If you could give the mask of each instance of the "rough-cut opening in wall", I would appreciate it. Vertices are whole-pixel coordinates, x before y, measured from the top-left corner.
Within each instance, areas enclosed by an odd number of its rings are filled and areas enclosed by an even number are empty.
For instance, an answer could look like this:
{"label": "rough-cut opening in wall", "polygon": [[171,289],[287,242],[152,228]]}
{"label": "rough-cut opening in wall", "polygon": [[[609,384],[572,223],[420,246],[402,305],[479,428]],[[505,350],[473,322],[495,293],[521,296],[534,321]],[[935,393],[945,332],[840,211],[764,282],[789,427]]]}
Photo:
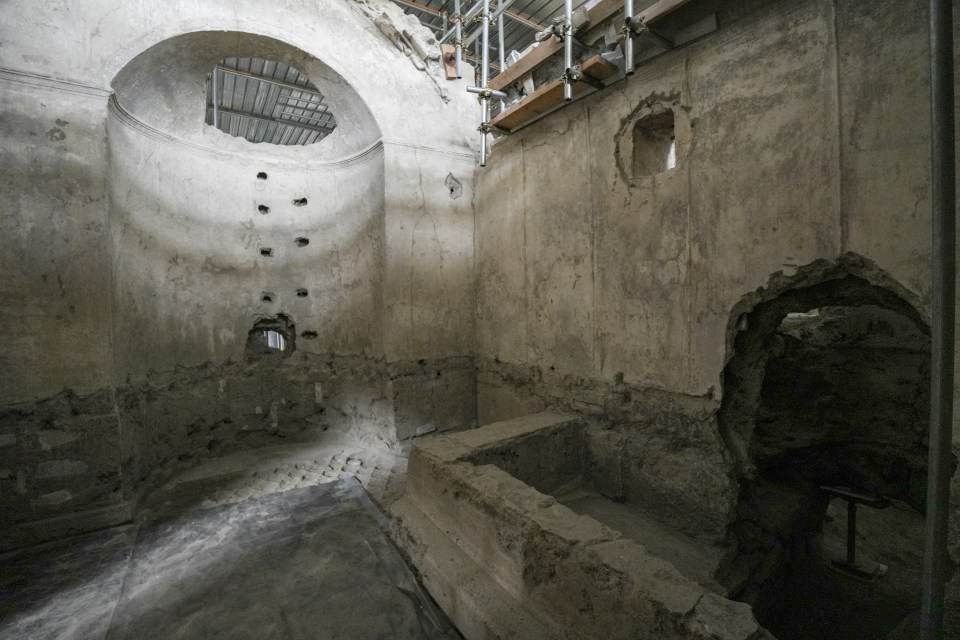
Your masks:
{"label": "rough-cut opening in wall", "polygon": [[686,109],[680,104],[680,95],[668,96],[655,95],[638,105],[631,113],[621,120],[621,126],[615,137],[615,158],[619,172],[624,181],[634,187],[649,185],[651,178],[662,175],[679,166],[691,146],[693,127]]}
{"label": "rough-cut opening in wall", "polygon": [[[780,639],[883,638],[919,606],[923,544],[929,393],[929,328],[914,307],[894,291],[851,274],[835,274],[818,284],[801,275],[800,284],[762,302],[735,319],[734,353],[724,372],[724,398],[719,425],[742,467],[741,490],[735,519],[730,530],[738,551],[724,580],[732,595],[754,606],[759,621]],[[844,487],[865,496],[882,497],[893,503],[882,510],[859,505],[854,549],[858,568],[875,579],[866,580],[841,569],[847,558],[846,501],[831,496],[830,487]]]}
{"label": "rough-cut opening in wall", "polygon": [[248,334],[246,345],[246,355],[248,360],[269,357],[287,357],[295,351],[296,328],[291,318],[285,314],[281,314],[258,320]]}
{"label": "rough-cut opening in wall", "polygon": [[676,144],[674,114],[672,110],[668,110],[639,119],[634,126],[633,133],[633,157],[632,168],[634,177],[639,177],[655,175],[674,168],[676,164]]}

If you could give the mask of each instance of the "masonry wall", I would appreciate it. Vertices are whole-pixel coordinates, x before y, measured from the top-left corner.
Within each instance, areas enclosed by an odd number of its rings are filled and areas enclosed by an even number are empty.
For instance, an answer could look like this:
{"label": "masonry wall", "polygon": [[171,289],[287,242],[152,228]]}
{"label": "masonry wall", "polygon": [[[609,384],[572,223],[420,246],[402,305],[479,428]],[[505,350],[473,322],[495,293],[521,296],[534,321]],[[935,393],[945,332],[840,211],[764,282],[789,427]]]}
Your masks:
{"label": "masonry wall", "polygon": [[[95,515],[123,511],[122,458],[119,418],[110,384],[112,356],[110,298],[109,218],[105,188],[107,146],[103,114],[107,94],[79,85],[58,85],[8,71],[0,74],[0,134],[4,141],[0,155],[0,193],[3,198],[2,249],[3,294],[0,298],[0,314],[9,330],[7,347],[0,356],[0,530],[17,521],[46,519],[79,507]],[[48,527],[54,534],[66,532],[55,522]],[[0,533],[0,547],[8,542]]]}
{"label": "masonry wall", "polygon": [[[651,488],[664,504],[695,499],[707,513],[701,522],[680,522],[686,529],[718,539],[730,518],[737,485],[731,457],[721,441],[715,415],[723,394],[721,376],[737,327],[731,313],[744,296],[819,259],[835,260],[849,251],[861,255],[916,295],[923,313],[929,310],[929,157],[927,28],[924,3],[818,1],[715,3],[720,30],[696,42],[643,63],[634,76],[496,142],[490,164],[478,173],[477,265],[477,344],[480,423],[513,416],[553,403],[553,398],[599,418],[643,443],[640,465],[653,466]],[[658,109],[674,111],[679,159],[676,168],[650,176],[633,175],[629,152],[634,121]],[[610,409],[648,397],[628,420]]]}
{"label": "masonry wall", "polygon": [[[0,304],[9,323],[22,327],[1,363],[0,392],[0,548],[129,518],[139,493],[163,475],[234,447],[268,443],[274,438],[362,428],[387,445],[423,432],[475,425],[475,387],[472,356],[473,153],[464,115],[473,105],[464,91],[440,81],[439,53],[419,25],[393,4],[377,0],[324,3],[312,8],[220,0],[152,5],[53,2],[40,7],[16,0],[2,8],[0,74],[4,140],[5,266],[10,294]],[[314,148],[265,149],[204,126],[203,77],[220,58],[240,55],[282,59],[301,69],[327,93],[341,127]],[[244,352],[248,333],[258,319],[284,313],[296,326],[296,349],[290,358],[254,361]],[[424,120],[413,121],[396,104],[417,104]],[[259,255],[264,246],[275,250],[271,259]]]}

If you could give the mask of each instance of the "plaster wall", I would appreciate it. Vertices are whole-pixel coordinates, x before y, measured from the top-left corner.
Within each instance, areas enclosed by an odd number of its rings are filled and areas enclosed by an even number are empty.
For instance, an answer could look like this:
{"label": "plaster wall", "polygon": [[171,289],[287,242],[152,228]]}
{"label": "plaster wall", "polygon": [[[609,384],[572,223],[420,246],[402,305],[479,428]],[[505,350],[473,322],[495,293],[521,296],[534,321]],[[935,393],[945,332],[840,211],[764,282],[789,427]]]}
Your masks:
{"label": "plaster wall", "polygon": [[[714,536],[721,532],[736,491],[736,477],[713,415],[720,404],[722,371],[731,354],[732,311],[745,296],[820,259],[834,260],[850,251],[864,256],[918,299],[921,313],[929,314],[929,160],[927,20],[923,3],[810,1],[798,2],[715,3],[720,30],[696,42],[643,63],[635,75],[497,141],[488,167],[478,171],[477,258],[478,403],[481,424],[557,405],[603,417],[641,449],[636,463],[650,482],[644,488],[663,504],[695,502],[700,522],[675,522],[691,531]],[[674,111],[678,152],[677,168],[650,176],[632,176],[627,150],[633,121],[657,108]],[[639,411],[631,416],[619,412],[628,405]]]}
{"label": "plaster wall", "polygon": [[[508,362],[538,363],[567,374],[611,379],[621,371],[626,381],[693,395],[716,395],[730,309],[743,294],[764,284],[772,272],[840,253],[837,144],[832,16],[829,3],[808,2],[788,8],[781,3],[734,23],[694,45],[654,59],[621,84],[586,99],[496,143],[491,165],[477,174],[482,207],[478,215],[478,354]],[[639,106],[666,103],[691,122],[691,139],[675,170],[629,180],[618,166],[616,143],[620,130]]]}
{"label": "plaster wall", "polygon": [[80,87],[56,87],[48,83],[25,84],[17,74],[0,74],[0,133],[5,141],[0,150],[0,199],[3,203],[2,248],[3,294],[0,298],[0,311],[5,325],[11,329],[7,347],[0,356],[0,399],[9,404],[54,394],[71,385],[80,393],[89,393],[108,384],[110,377],[110,272],[108,208],[105,190],[107,146],[103,114],[107,100],[105,94]]}
{"label": "plaster wall", "polygon": [[[105,93],[79,85],[56,83],[8,72],[0,72],[0,192],[3,204],[0,269],[4,275],[0,303],[0,316],[9,330],[7,347],[0,356],[0,549],[35,539],[36,529],[12,529],[27,521],[44,521],[44,535],[66,535],[81,519],[86,528],[128,517],[122,474],[123,442],[114,393],[110,387],[112,366],[111,270],[106,160]],[[85,510],[86,516],[71,522],[55,519],[67,511]]]}
{"label": "plaster wall", "polygon": [[441,153],[434,149],[385,144],[386,204],[384,224],[388,241],[385,251],[384,272],[384,299],[385,357],[391,361],[410,359],[446,357],[473,353],[474,315],[474,158]]}
{"label": "plaster wall", "polygon": [[[351,0],[317,4],[209,1],[151,4],[116,2],[35,4],[13,0],[0,9],[0,80],[12,88],[2,95],[6,203],[10,303],[2,306],[11,324],[33,318],[1,363],[0,479],[5,489],[4,547],[53,531],[49,518],[68,518],[58,533],[87,526],[75,514],[106,504],[130,504],[149,477],[236,443],[307,430],[368,428],[367,437],[391,442],[420,433],[475,425],[475,379],[472,363],[473,142],[466,114],[475,112],[462,83],[441,81],[438,51],[427,32],[389,1]],[[327,95],[340,127],[322,143],[293,149],[246,143],[204,125],[204,78],[218,59],[239,54],[283,60],[304,71]],[[295,357],[265,363],[245,362],[244,344],[255,320],[282,312],[290,316],[297,330]],[[94,523],[98,527],[125,515],[112,512]],[[52,437],[70,450],[42,445]],[[416,105],[417,119],[397,105]],[[306,197],[309,204],[296,208],[292,199]]]}
{"label": "plaster wall", "polygon": [[[297,338],[297,350],[376,356],[382,355],[380,304],[382,283],[383,211],[383,152],[376,146],[359,157],[335,164],[284,163],[229,154],[207,153],[136,130],[120,118],[110,118],[112,227],[114,232],[115,290],[114,310],[117,339],[117,382],[142,377],[147,371],[242,359],[247,335],[258,318],[284,313],[292,317],[298,333],[314,331],[316,339]],[[306,238],[310,244],[297,247],[296,238]],[[305,206],[293,205],[297,198],[308,198]],[[296,289],[307,289],[307,297],[297,297]],[[259,213],[260,204],[270,207],[269,214]],[[267,180],[257,179],[258,172],[267,172]],[[260,255],[265,248],[272,249],[272,256]]]}

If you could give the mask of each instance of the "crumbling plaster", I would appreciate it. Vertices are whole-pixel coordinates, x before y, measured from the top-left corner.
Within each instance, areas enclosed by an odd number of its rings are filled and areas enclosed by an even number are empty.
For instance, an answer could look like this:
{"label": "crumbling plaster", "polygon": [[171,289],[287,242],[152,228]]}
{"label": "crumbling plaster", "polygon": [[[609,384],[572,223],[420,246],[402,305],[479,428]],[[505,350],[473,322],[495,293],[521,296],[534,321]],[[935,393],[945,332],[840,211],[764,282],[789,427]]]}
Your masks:
{"label": "crumbling plaster", "polygon": [[[0,42],[5,174],[0,190],[12,213],[5,220],[10,295],[2,313],[23,329],[0,363],[4,412],[0,480],[12,499],[2,525],[16,524],[5,545],[42,531],[29,521],[65,515],[63,530],[110,524],[118,510],[89,522],[72,515],[107,503],[126,513],[150,473],[209,454],[250,432],[275,433],[278,416],[291,428],[353,428],[359,419],[387,443],[431,430],[475,425],[474,373],[472,369],[473,285],[472,102],[459,83],[445,83],[431,34],[386,0],[309,3],[212,2],[195,3],[4,3]],[[204,126],[204,75],[223,57],[245,55],[282,59],[305,71],[327,95],[341,127],[325,142],[307,147],[265,149]],[[262,367],[242,366],[247,333],[259,317],[289,313],[299,333],[295,358]],[[67,451],[36,446],[37,433],[53,428],[80,440]],[[103,398],[96,415],[64,408],[74,396]],[[41,468],[55,470],[63,489],[41,481]],[[197,403],[196,388],[216,393],[216,401]],[[447,186],[451,178],[461,187],[454,198]],[[275,249],[269,260],[258,253],[265,245]],[[259,202],[271,206],[269,216],[257,211]],[[94,447],[97,438],[106,438],[112,447]],[[77,458],[81,465],[46,463]]]}
{"label": "crumbling plaster", "polygon": [[[660,483],[652,488],[663,505],[701,496],[706,535],[731,512],[738,474],[715,417],[724,393],[722,371],[734,353],[729,329],[739,316],[738,304],[823,259],[835,265],[841,255],[862,256],[927,318],[930,306],[929,161],[927,22],[923,2],[850,3],[821,0],[718,3],[719,32],[647,62],[632,77],[496,142],[489,166],[478,171],[477,252],[477,323],[478,401],[482,421],[501,420],[558,404],[590,413],[622,430],[628,424],[609,410],[621,403],[620,389],[641,402],[633,422],[658,424],[655,430],[635,424],[625,430],[645,443],[638,465],[669,463]],[[639,181],[624,175],[617,161],[618,144],[638,106],[664,105],[682,113],[692,128],[676,168]],[[679,398],[672,408],[648,393],[644,389]],[[703,434],[712,444],[695,446],[691,433]],[[688,410],[695,399],[704,410]],[[722,456],[702,455],[716,447]]]}

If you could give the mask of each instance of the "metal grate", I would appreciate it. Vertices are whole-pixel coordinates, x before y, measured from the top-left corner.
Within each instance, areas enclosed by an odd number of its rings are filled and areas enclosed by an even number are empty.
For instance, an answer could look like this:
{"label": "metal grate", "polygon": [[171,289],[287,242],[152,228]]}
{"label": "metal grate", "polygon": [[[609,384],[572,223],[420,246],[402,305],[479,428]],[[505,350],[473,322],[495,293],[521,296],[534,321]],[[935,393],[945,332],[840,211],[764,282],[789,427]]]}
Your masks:
{"label": "metal grate", "polygon": [[305,145],[318,142],[335,130],[337,123],[322,95],[312,83],[298,70],[284,63],[256,58],[226,58],[217,64],[207,79],[207,100],[206,123],[236,137],[241,137],[251,142],[285,145]]}

